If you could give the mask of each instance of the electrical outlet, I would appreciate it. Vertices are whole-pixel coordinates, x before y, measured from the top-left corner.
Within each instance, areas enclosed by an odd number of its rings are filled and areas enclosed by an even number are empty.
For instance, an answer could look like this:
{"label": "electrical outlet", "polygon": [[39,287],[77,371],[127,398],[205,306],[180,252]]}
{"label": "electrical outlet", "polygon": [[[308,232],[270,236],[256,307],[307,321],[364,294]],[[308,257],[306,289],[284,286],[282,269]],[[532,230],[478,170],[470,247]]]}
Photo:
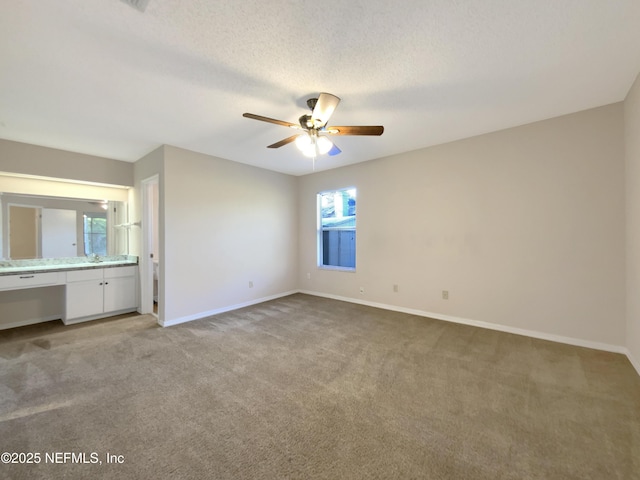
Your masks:
{"label": "electrical outlet", "polygon": [[364,287],[361,286],[359,290],[360,292],[360,294],[364,294],[365,290]]}
{"label": "electrical outlet", "polygon": [[399,288],[397,284],[394,284],[393,287],[393,292],[397,293],[399,290]]}
{"label": "electrical outlet", "polygon": [[253,288],[254,284],[253,285],[253,281],[249,281],[249,288]]}
{"label": "electrical outlet", "polygon": [[444,300],[448,300],[449,298],[449,292],[447,290],[443,290],[442,293],[442,297]]}

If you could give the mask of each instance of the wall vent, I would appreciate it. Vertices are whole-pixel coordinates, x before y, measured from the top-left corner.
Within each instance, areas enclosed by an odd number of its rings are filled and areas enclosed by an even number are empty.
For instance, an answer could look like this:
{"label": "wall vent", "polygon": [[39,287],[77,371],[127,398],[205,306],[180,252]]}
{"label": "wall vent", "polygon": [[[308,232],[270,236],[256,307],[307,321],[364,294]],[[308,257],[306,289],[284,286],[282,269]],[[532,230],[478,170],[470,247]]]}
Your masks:
{"label": "wall vent", "polygon": [[150,0],[121,0],[125,3],[142,12],[144,12]]}

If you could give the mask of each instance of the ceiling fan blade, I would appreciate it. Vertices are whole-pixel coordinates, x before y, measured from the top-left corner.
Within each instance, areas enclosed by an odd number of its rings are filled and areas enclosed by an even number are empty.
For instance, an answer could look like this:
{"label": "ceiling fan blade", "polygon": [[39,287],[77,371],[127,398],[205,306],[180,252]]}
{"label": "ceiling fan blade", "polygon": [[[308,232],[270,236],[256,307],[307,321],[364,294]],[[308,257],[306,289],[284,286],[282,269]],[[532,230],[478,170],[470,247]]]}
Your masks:
{"label": "ceiling fan blade", "polygon": [[278,148],[294,141],[299,135],[300,134],[296,134],[273,144],[268,146],[267,148]]}
{"label": "ceiling fan blade", "polygon": [[341,153],[341,152],[340,148],[335,145],[335,142],[332,147],[330,151],[329,149],[328,155],[331,156],[337,155]]}
{"label": "ceiling fan blade", "polygon": [[327,123],[340,101],[340,98],[331,94],[325,93],[320,93],[320,94],[311,115],[313,121],[316,128],[321,128]]}
{"label": "ceiling fan blade", "polygon": [[384,126],[332,126],[326,128],[324,132],[335,135],[372,135],[379,136],[383,134],[384,130]]}
{"label": "ceiling fan blade", "polygon": [[289,127],[299,129],[300,127],[299,125],[288,122],[267,117],[249,113],[243,113],[243,117],[257,120],[275,124]]}

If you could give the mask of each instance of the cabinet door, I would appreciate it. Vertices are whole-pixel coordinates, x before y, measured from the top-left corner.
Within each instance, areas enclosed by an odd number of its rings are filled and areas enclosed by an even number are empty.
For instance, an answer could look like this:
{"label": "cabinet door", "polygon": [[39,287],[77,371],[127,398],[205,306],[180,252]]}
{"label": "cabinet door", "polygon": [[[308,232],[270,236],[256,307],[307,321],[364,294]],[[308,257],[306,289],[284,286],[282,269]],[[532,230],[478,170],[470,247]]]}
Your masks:
{"label": "cabinet door", "polygon": [[66,320],[71,319],[100,314],[103,312],[103,280],[95,280],[68,283],[66,287]]}
{"label": "cabinet door", "polygon": [[137,306],[137,300],[135,275],[127,277],[111,278],[105,279],[104,292],[104,312],[110,312],[129,309],[135,309]]}

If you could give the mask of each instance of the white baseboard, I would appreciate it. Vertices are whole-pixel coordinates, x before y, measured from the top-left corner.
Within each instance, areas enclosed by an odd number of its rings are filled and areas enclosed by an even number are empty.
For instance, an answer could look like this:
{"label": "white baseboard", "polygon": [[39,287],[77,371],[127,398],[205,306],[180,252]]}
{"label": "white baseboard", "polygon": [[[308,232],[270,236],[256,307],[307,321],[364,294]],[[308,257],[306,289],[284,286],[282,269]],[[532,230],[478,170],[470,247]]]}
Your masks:
{"label": "white baseboard", "polygon": [[357,299],[318,292],[301,290],[300,293],[339,300],[383,309],[405,313],[461,324],[505,332],[545,340],[616,353],[626,354],[633,363],[625,347],[552,334],[491,323],[425,311]]}
{"label": "white baseboard", "polygon": [[238,309],[257,304],[298,293],[298,290],[294,290],[285,292],[240,303],[211,310],[173,319],[157,322],[164,327],[168,327],[204,318],[218,314]]}

